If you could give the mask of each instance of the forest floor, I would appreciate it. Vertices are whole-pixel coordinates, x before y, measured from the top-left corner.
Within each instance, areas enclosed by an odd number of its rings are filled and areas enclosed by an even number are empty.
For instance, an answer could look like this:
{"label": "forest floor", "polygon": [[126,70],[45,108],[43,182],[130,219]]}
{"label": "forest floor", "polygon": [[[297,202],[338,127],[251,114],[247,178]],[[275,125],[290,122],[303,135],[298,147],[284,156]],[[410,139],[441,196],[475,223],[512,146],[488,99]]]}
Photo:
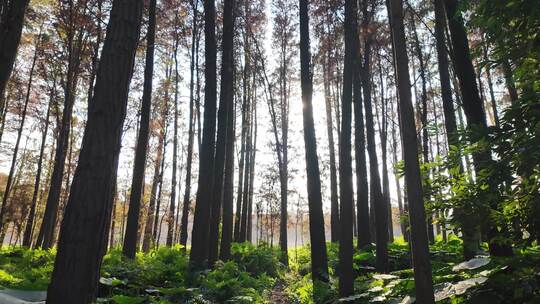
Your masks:
{"label": "forest floor", "polygon": [[[357,277],[355,283],[355,294],[351,297],[338,299],[337,292],[338,247],[334,244],[328,244],[330,283],[315,289],[311,281],[309,247],[301,247],[289,252],[290,267],[287,271],[279,261],[279,251],[265,246],[256,247],[249,244],[233,244],[232,260],[226,263],[218,262],[214,269],[196,273],[188,272],[188,257],[180,247],[158,249],[146,254],[139,253],[135,261],[124,260],[119,249],[111,250],[104,259],[99,287],[98,303],[130,304],[151,303],[302,303],[321,303],[413,303],[414,285],[407,244],[398,241],[389,246],[391,273],[379,274],[374,271],[375,256],[372,248],[355,254],[354,259]],[[461,241],[455,238],[446,243],[438,242],[430,248],[437,303],[471,303],[475,304],[540,303],[540,248],[517,249],[514,258],[491,258],[483,256],[464,262],[460,258]],[[42,303],[52,270],[55,251],[31,250],[15,247],[5,247],[0,250],[0,304]]]}

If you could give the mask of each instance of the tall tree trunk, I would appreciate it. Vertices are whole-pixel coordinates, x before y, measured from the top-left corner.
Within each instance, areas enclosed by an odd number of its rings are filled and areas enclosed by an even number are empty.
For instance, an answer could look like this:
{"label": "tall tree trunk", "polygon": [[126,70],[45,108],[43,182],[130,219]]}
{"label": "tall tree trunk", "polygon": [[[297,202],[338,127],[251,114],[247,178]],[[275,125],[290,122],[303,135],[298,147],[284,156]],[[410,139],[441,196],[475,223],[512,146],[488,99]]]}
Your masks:
{"label": "tall tree trunk", "polygon": [[[379,68],[379,82],[380,88],[381,110],[380,117],[377,107],[375,108],[379,130],[379,134],[381,145],[381,155],[383,160],[387,160],[387,137],[388,131],[387,100],[385,97],[385,92],[383,78],[382,65],[380,61],[380,53],[377,57]],[[394,242],[393,220],[392,215],[392,208],[390,200],[389,185],[388,168],[387,161],[382,161],[382,184],[383,188],[382,190],[383,198],[387,207],[388,217],[388,236],[390,242]]]}
{"label": "tall tree trunk", "polygon": [[[447,0],[445,3],[448,22],[452,44],[455,71],[459,82],[459,86],[462,96],[463,107],[469,128],[478,128],[483,134],[487,127],[486,114],[485,114],[477,86],[475,73],[468,44],[468,38],[464,26],[462,17],[457,8],[458,5],[457,0]],[[504,229],[500,232],[494,223],[489,223],[488,232],[488,239],[490,254],[496,256],[508,256],[513,254],[512,249],[510,245],[500,243],[497,239],[508,230]],[[493,161],[489,151],[481,151],[473,154],[473,161],[476,172],[478,173]],[[464,246],[464,255],[466,259],[474,256],[474,252]],[[481,140],[486,136],[481,134],[476,136],[471,140],[476,141]],[[497,202],[491,202],[490,208],[497,209]],[[464,233],[470,233],[465,230]]]}
{"label": "tall tree trunk", "polygon": [[[355,68],[353,76],[354,104],[355,142],[354,140],[355,152],[356,178],[356,183],[357,191],[356,195],[357,201],[357,222],[358,236],[357,246],[360,250],[370,243],[371,233],[369,207],[369,199],[368,194],[369,190],[367,177],[366,146],[366,142],[364,126],[364,121],[362,93],[362,85],[360,77],[360,55],[359,50],[355,50]],[[354,40],[358,42],[359,39]]]}
{"label": "tall tree trunk", "polygon": [[[374,123],[372,110],[371,77],[371,65],[370,61],[371,53],[372,36],[368,35],[364,43],[364,61],[361,70],[362,85],[363,89],[366,123],[367,146],[370,166],[370,189],[372,206],[374,207],[375,219],[377,269],[381,272],[388,272],[388,250],[387,246],[388,240],[388,214],[386,202],[384,201],[381,189],[381,181],[378,166],[378,159],[376,149]],[[363,13],[364,17],[362,26],[367,30],[371,18],[367,8],[368,4],[367,1],[363,3]]]}
{"label": "tall tree trunk", "polygon": [[178,108],[179,78],[178,63],[178,50],[179,42],[176,38],[174,46],[174,55],[173,53],[175,69],[174,67],[175,74],[174,79],[175,84],[174,93],[174,106],[173,129],[173,154],[172,167],[171,190],[169,208],[167,215],[167,232],[166,245],[169,247],[173,245],[174,227],[174,216],[176,199],[177,177],[177,171],[178,163],[177,165],[178,153],[178,117],[179,113]]}
{"label": "tall tree trunk", "polygon": [[223,220],[221,232],[220,255],[221,260],[226,261],[231,258],[231,244],[233,237],[233,215],[234,169],[234,151],[235,129],[235,112],[234,101],[233,106],[229,106],[227,136],[227,138],[225,172],[224,188],[223,195]]}
{"label": "tall tree trunk", "polygon": [[[409,233],[406,218],[408,218],[408,214],[406,214],[403,200],[401,187],[400,183],[400,179],[398,174],[394,173],[395,184],[397,192],[397,196],[399,215],[399,221],[402,235],[405,241],[409,243]],[[394,171],[398,163],[397,141],[396,130],[396,122],[392,121],[392,149],[393,159],[392,164]],[[391,103],[391,113],[394,113],[393,103]]]}
{"label": "tall tree trunk", "polygon": [[[165,163],[167,147],[167,140],[166,136],[167,134],[168,124],[165,124],[165,130],[163,136],[164,145],[163,150],[163,155],[161,161],[159,178],[158,179],[158,186],[156,202],[156,208],[153,221],[153,226],[152,237],[154,240],[154,245],[157,249],[159,246],[160,239],[159,235],[161,230],[160,213],[160,208],[162,199],[163,187],[163,177],[165,169]],[[168,120],[164,119],[165,123]]]}
{"label": "tall tree trunk", "polygon": [[[422,108],[421,113],[422,135],[422,147],[423,163],[425,164],[429,163],[429,142],[428,133],[427,110],[427,88],[426,71],[424,58],[414,18],[414,17],[411,13],[411,26],[412,26],[415,49],[417,55],[422,88],[421,97],[421,106]],[[433,215],[429,214],[427,222],[427,227],[429,241],[432,245],[435,241],[435,238],[433,222]],[[424,172],[428,175],[423,178],[429,178],[430,172]],[[429,196],[425,200],[431,200]],[[428,188],[426,192],[430,192]]]}
{"label": "tall tree trunk", "polygon": [[457,139],[455,134],[457,130],[457,126],[452,95],[448,61],[446,44],[445,41],[445,35],[446,21],[444,13],[444,0],[434,0],[435,18],[435,35],[436,41],[437,57],[439,68],[439,73],[443,106],[445,127],[446,131],[448,145],[457,145]]}
{"label": "tall tree trunk", "polygon": [[245,95],[246,102],[246,106],[244,111],[247,111],[246,116],[246,134],[245,141],[246,139],[245,158],[244,176],[243,181],[244,183],[242,193],[242,201],[241,216],[240,225],[239,242],[243,242],[247,241],[247,228],[248,216],[249,194],[249,187],[251,167],[252,147],[252,116],[251,105],[252,101],[249,92],[247,98]]}
{"label": "tall tree trunk", "polygon": [[43,159],[49,125],[50,121],[49,118],[52,105],[56,96],[55,88],[56,86],[56,78],[54,78],[53,81],[52,89],[50,93],[50,97],[45,118],[45,124],[43,128],[39,154],[38,159],[36,175],[35,179],[34,186],[31,203],[23,239],[22,245],[26,247],[31,247],[32,243],[34,220],[35,222],[35,217],[41,179]]}
{"label": "tall tree trunk", "polygon": [[219,227],[221,216],[222,203],[224,196],[224,178],[227,149],[228,132],[231,125],[227,122],[233,119],[231,115],[231,110],[234,106],[234,94],[233,90],[234,66],[233,50],[234,32],[234,20],[235,0],[225,1],[223,15],[223,30],[222,53],[220,101],[218,116],[217,140],[214,163],[213,176],[213,185],[211,199],[211,212],[208,250],[208,264],[211,268],[218,258],[219,238]]}
{"label": "tall tree trunk", "polygon": [[[253,99],[252,106],[252,134],[253,140],[252,151],[250,161],[250,170],[248,194],[248,199],[247,222],[247,228],[246,237],[248,242],[252,242],[252,231],[253,233],[252,225],[253,203],[254,191],[255,169],[255,161],[257,149],[257,132],[258,128],[257,117],[257,104],[256,99]],[[252,82],[255,83],[255,80]],[[256,96],[256,94],[253,95]]]}
{"label": "tall tree trunk", "polygon": [[[493,117],[495,126],[499,127],[500,126],[500,122],[499,115],[497,108],[497,104],[494,91],[494,87],[491,73],[491,69],[489,65],[487,65],[486,68],[486,74],[490,96],[491,110],[492,108]],[[488,47],[486,42],[482,39],[483,41],[482,46],[483,60],[487,62],[488,60]]]}
{"label": "tall tree trunk", "polygon": [[30,95],[33,83],[33,80],[36,62],[38,58],[38,52],[40,48],[41,40],[41,31],[36,40],[35,49],[29,75],[23,107],[20,118],[20,124],[17,130],[17,135],[15,145],[13,150],[13,154],[10,168],[2,201],[2,205],[0,211],[0,230],[2,230],[2,234],[6,234],[5,233],[2,228],[5,226],[4,220],[5,214],[7,208],[8,200],[11,189],[14,184],[14,178],[18,155],[20,142],[26,119],[28,106],[30,99]]}
{"label": "tall tree trunk", "polygon": [[156,22],[156,0],[151,0],[149,4],[149,13],[147,39],[146,59],[144,75],[144,83],[141,109],[139,130],[135,155],[129,207],[126,230],[124,239],[123,250],[124,256],[130,259],[134,259],[137,249],[137,245],[139,238],[138,233],[140,209],[142,197],[142,190],[144,187],[144,178],[146,166],[149,135],[150,115],[152,100],[153,72],[154,66],[154,50]]}
{"label": "tall tree trunk", "polygon": [[303,108],[303,119],[305,150],[306,160],[307,182],[309,217],[309,225],[311,244],[312,278],[314,282],[320,281],[325,282],[329,282],[324,226],[324,219],[322,207],[321,185],[314,123],[312,97],[313,89],[311,63],[309,25],[309,11],[308,0],[299,0],[300,36],[301,87]]}
{"label": "tall tree trunk", "polygon": [[331,202],[331,242],[338,242],[339,238],[339,208],[338,193],[337,174],[333,128],[332,113],[332,99],[330,89],[329,63],[328,52],[325,52],[323,66],[324,87],[326,116],[326,122],[328,141],[328,145],[330,160],[330,180]]}
{"label": "tall tree trunk", "polygon": [[188,224],[191,196],[191,182],[193,157],[194,135],[194,100],[195,70],[199,68],[195,65],[196,61],[195,56],[199,57],[196,51],[196,44],[198,44],[199,35],[198,34],[198,24],[197,20],[198,10],[198,0],[192,1],[193,9],[193,17],[191,49],[190,64],[190,90],[189,113],[189,121],[188,140],[187,153],[186,168],[185,189],[184,191],[181,224],[180,229],[180,245],[182,245],[184,249],[187,245],[188,231]]}
{"label": "tall tree trunk", "polygon": [[403,22],[403,13],[402,0],[392,0],[387,2],[393,40],[393,51],[396,74],[396,82],[398,87],[400,122],[404,162],[405,180],[410,212],[411,234],[411,245],[416,297],[418,303],[429,304],[434,302],[433,284],[429,251],[423,199],[421,175],[418,159],[417,140],[415,122],[410,90],[411,86],[409,75],[408,60],[404,27]]}
{"label": "tall tree trunk", "polygon": [[90,106],[78,164],[73,180],[59,239],[58,251],[47,295],[47,304],[66,303],[87,303],[95,301],[103,248],[106,244],[108,221],[111,212],[113,183],[116,175],[121,141],[121,133],[126,111],[128,93],[140,31],[143,7],[143,0],[114,0],[97,75],[93,99]]}
{"label": "tall tree trunk", "polygon": [[[240,242],[240,231],[242,211],[243,188],[244,178],[244,168],[246,161],[246,144],[247,122],[247,116],[245,111],[247,104],[245,96],[244,95],[243,101],[242,108],[241,106],[242,112],[241,139],[240,150],[240,157],[238,166],[239,168],[238,173],[239,179],[237,189],[237,198],[235,220],[234,231],[233,238],[235,242]],[[244,75],[245,73],[245,66],[244,68]],[[245,80],[244,82],[244,88],[245,86]]]}
{"label": "tall tree trunk", "polygon": [[353,76],[357,50],[357,9],[356,0],[345,0],[345,54],[343,76],[342,113],[339,157],[340,189],[340,228],[339,251],[339,293],[341,297],[348,297],[353,291],[353,283],[354,279],[353,266],[353,211],[354,206],[353,197],[351,144],[352,105],[353,91]]}
{"label": "tall tree trunk", "polygon": [[145,226],[143,242],[142,249],[143,252],[148,252],[152,245],[156,241],[152,234],[153,228],[153,224],[155,215],[160,210],[156,210],[157,197],[157,193],[158,187],[162,172],[161,169],[161,165],[163,157],[165,136],[165,128],[168,109],[165,105],[162,110],[160,125],[161,123],[161,128],[159,132],[158,139],[158,144],[156,150],[156,158],[154,164],[154,171],[150,194],[149,208]]}
{"label": "tall tree trunk", "polygon": [[190,255],[190,266],[196,269],[203,269],[206,265],[207,260],[208,230],[209,232],[208,222],[210,218],[210,199],[212,191],[212,177],[214,162],[214,150],[216,127],[216,51],[215,26],[215,0],[204,0],[205,27],[205,84],[204,125],[202,143],[200,154],[199,179],[197,197],[192,235],[192,245]]}
{"label": "tall tree trunk", "polygon": [[80,71],[81,56],[83,45],[83,30],[79,31],[75,39],[75,29],[70,29],[71,32],[68,38],[68,68],[64,87],[65,95],[64,106],[58,139],[55,154],[54,167],[49,188],[46,206],[43,219],[38,236],[37,245],[47,249],[54,245],[55,232],[62,189],[62,184],[67,153],[69,145],[73,107],[75,102],[77,85]]}
{"label": "tall tree trunk", "polygon": [[2,17],[0,20],[0,45],[2,46],[0,49],[0,96],[4,96],[4,92],[15,62],[17,51],[21,37],[24,21],[25,12],[30,0],[15,0],[5,4],[5,7],[2,7]]}

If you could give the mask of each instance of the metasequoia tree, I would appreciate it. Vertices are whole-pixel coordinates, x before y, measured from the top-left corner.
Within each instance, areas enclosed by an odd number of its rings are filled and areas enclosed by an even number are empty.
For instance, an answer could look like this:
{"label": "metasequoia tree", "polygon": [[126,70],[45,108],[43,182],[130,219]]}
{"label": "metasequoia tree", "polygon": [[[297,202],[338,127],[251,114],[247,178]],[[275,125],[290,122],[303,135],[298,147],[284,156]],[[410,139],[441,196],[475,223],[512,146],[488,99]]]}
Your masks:
{"label": "metasequoia tree", "polygon": [[30,0],[4,0],[2,2],[0,18],[0,46],[1,44],[0,53],[0,109],[4,109],[5,106],[3,97],[7,83],[13,69],[22,32],[24,20],[25,12]]}
{"label": "metasequoia tree", "polygon": [[114,0],[111,12],[96,79],[93,97],[88,110],[88,117],[78,163],[73,180],[61,228],[55,264],[47,294],[47,303],[88,303],[95,300],[100,267],[107,236],[106,230],[110,219],[115,177],[118,164],[118,158],[122,128],[126,110],[128,93],[140,31],[143,7],[143,0]]}
{"label": "metasequoia tree", "polygon": [[77,93],[77,88],[80,77],[81,71],[82,56],[88,46],[87,39],[87,15],[88,13],[86,3],[69,1],[66,3],[62,3],[58,8],[58,22],[66,34],[62,41],[65,46],[65,55],[67,58],[67,68],[65,77],[64,94],[64,107],[62,111],[62,115],[56,147],[54,163],[44,215],[38,236],[37,245],[45,249],[52,247],[55,241],[55,231],[58,217],[66,159],[68,152],[72,121],[72,115]]}
{"label": "metasequoia tree", "polygon": [[190,265],[195,269],[204,268],[207,261],[208,253],[208,243],[210,212],[210,201],[212,193],[212,188],[215,145],[216,121],[216,50],[215,27],[215,0],[204,0],[205,40],[205,67],[204,122],[202,143],[200,153],[199,177],[192,235],[192,245],[190,255]]}
{"label": "metasequoia tree", "polygon": [[[374,217],[375,224],[377,269],[381,272],[388,272],[388,250],[387,246],[388,238],[388,207],[384,199],[381,188],[381,181],[378,166],[378,158],[376,149],[373,111],[371,79],[371,55],[372,51],[373,35],[369,32],[368,27],[372,21],[374,8],[370,8],[372,5],[371,1],[366,0],[361,3],[362,15],[362,25],[363,30],[366,34],[364,39],[363,60],[360,70],[361,79],[366,122],[367,147],[370,167],[370,201]],[[370,215],[370,220],[373,220]]]}
{"label": "metasequoia tree", "polygon": [[[278,99],[269,98],[272,119],[273,131],[275,139],[275,148],[278,160],[279,175],[280,183],[280,208],[279,241],[281,252],[281,261],[288,266],[288,239],[287,235],[288,221],[288,187],[289,171],[288,166],[289,158],[288,154],[289,122],[289,105],[291,85],[292,60],[295,54],[294,49],[296,24],[293,17],[294,12],[294,5],[291,1],[285,0],[280,0],[273,4],[274,17],[273,44],[278,51],[277,85]],[[278,112],[275,110],[277,101]]]}
{"label": "metasequoia tree", "polygon": [[[230,140],[229,132],[232,132],[229,121],[233,119],[231,110],[234,106],[233,78],[234,67],[233,52],[234,30],[234,20],[235,0],[225,2],[224,6],[223,27],[222,55],[221,78],[220,101],[218,113],[218,124],[216,148],[214,161],[213,184],[213,188],[211,198],[211,212],[208,249],[208,263],[211,268],[218,257],[219,241],[219,227],[221,216],[221,209],[226,207],[223,203],[225,191],[233,190],[224,188],[224,181],[225,169],[227,162],[231,161],[231,156],[228,152],[228,140]],[[232,206],[227,206],[228,210],[232,211]],[[227,159],[227,154],[229,154],[229,159]]]}
{"label": "metasequoia tree", "polygon": [[300,52],[301,74],[301,85],[303,109],[303,121],[306,162],[307,184],[309,215],[309,226],[311,245],[311,258],[312,278],[315,284],[317,281],[328,282],[328,267],[324,228],[324,218],[322,208],[322,203],[320,173],[319,169],[313,113],[313,106],[312,102],[313,86],[311,63],[309,23],[309,11],[308,0],[299,0],[299,7],[300,29]]}
{"label": "metasequoia tree", "polygon": [[[463,109],[467,119],[467,127],[474,130],[476,134],[473,134],[473,141],[482,140],[485,136],[487,125],[486,116],[476,81],[476,76],[469,47],[468,39],[461,14],[458,10],[458,4],[457,0],[446,0],[445,5],[452,46],[454,64],[455,72],[457,77],[462,98]],[[496,256],[509,256],[513,254],[511,245],[504,244],[497,239],[508,229],[503,226],[500,231],[496,223],[488,222],[487,232],[490,254]],[[463,227],[464,247],[464,258],[472,258],[475,254],[477,241],[475,235],[476,223],[467,223],[467,227]],[[474,169],[478,175],[484,169],[493,161],[489,151],[482,151],[473,154]],[[490,208],[497,209],[497,202],[490,202]],[[468,227],[469,224],[473,224],[473,227]]]}
{"label": "metasequoia tree", "polygon": [[345,5],[345,55],[343,75],[342,113],[341,128],[340,155],[339,159],[340,187],[340,207],[339,272],[339,294],[343,297],[349,296],[353,291],[353,285],[354,277],[352,264],[353,248],[353,210],[354,206],[353,197],[351,142],[352,109],[353,93],[353,76],[357,46],[357,9],[356,0],[346,0]]}
{"label": "metasequoia tree", "polygon": [[30,102],[30,96],[34,79],[35,69],[39,54],[42,36],[41,29],[40,33],[36,36],[34,53],[31,65],[24,99],[20,116],[20,120],[15,143],[13,150],[12,160],[2,200],[2,205],[0,211],[0,229],[2,235],[5,235],[4,226],[4,219],[6,211],[8,207],[8,198],[11,193],[14,182],[16,166],[17,166],[17,160],[19,152],[20,144],[28,112],[28,106]]}
{"label": "metasequoia tree", "polygon": [[179,243],[185,248],[187,244],[188,232],[188,220],[190,208],[191,196],[191,182],[192,172],[193,154],[195,130],[195,117],[194,113],[195,89],[195,77],[196,69],[198,72],[198,66],[195,65],[199,55],[197,48],[200,38],[198,18],[198,0],[191,1],[192,9],[191,27],[192,34],[190,54],[190,83],[189,88],[190,92],[189,99],[189,113],[188,142],[187,149],[185,187],[184,191]]}
{"label": "metasequoia tree", "polygon": [[403,5],[402,0],[391,0],[387,3],[393,42],[393,50],[396,82],[398,91],[400,127],[402,136],[402,143],[406,189],[408,197],[411,232],[411,245],[416,297],[417,303],[434,303],[433,285],[426,224],[420,168],[418,158],[418,139],[416,133],[415,121],[410,88],[411,88],[403,18]]}
{"label": "metasequoia tree", "polygon": [[141,106],[139,128],[133,170],[129,208],[123,247],[123,254],[130,259],[134,259],[137,247],[140,208],[142,196],[142,190],[144,186],[144,177],[146,166],[148,145],[150,129],[150,113],[152,101],[153,69],[154,71],[154,49],[156,22],[156,0],[151,0],[149,4],[147,41],[144,76],[144,85]]}

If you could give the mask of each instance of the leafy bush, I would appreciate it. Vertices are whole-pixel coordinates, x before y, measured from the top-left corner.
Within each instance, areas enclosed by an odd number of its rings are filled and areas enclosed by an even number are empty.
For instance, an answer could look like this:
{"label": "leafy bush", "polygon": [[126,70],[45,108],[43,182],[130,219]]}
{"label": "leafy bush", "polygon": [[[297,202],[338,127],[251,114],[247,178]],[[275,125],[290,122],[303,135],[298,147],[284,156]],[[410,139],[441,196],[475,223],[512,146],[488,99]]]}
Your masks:
{"label": "leafy bush", "polygon": [[275,248],[272,248],[265,244],[263,244],[256,246],[248,242],[242,243],[233,243],[231,249],[232,260],[244,270],[252,274],[258,275],[265,273],[270,276],[274,277],[278,276],[280,272],[284,267],[279,260],[279,250]]}

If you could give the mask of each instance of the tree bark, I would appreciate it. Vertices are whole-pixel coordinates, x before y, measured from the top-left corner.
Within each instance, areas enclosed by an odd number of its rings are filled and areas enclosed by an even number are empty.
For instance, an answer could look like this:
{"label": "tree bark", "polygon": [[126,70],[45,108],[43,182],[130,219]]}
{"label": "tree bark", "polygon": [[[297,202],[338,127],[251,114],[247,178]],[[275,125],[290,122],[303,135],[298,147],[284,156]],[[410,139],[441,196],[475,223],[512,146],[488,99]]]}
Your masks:
{"label": "tree bark", "polygon": [[410,212],[411,234],[411,246],[415,284],[416,299],[418,303],[429,304],[434,302],[433,283],[432,278],[425,217],[420,169],[418,159],[417,140],[415,122],[410,90],[411,86],[409,75],[408,60],[404,27],[403,22],[403,13],[402,0],[392,0],[388,2],[388,10],[393,38],[393,53],[395,61],[396,81],[398,88],[400,120],[403,153],[405,168],[405,180]]}
{"label": "tree bark", "polygon": [[225,174],[223,197],[223,218],[221,239],[220,248],[220,259],[227,262],[231,257],[231,243],[233,239],[233,209],[234,175],[234,151],[235,129],[235,109],[234,102],[232,107],[229,107],[228,120],[226,153]]}
{"label": "tree bark", "polygon": [[339,207],[338,194],[337,173],[335,151],[335,146],[333,130],[332,111],[332,99],[330,89],[330,82],[328,56],[328,50],[324,56],[323,69],[325,100],[326,118],[326,122],[328,141],[328,145],[330,160],[330,170],[331,212],[331,242],[339,242]]}
{"label": "tree bark", "polygon": [[94,96],[88,112],[88,117],[78,164],[73,180],[59,239],[58,251],[47,295],[47,304],[66,303],[89,303],[95,300],[103,249],[107,241],[107,221],[110,217],[112,202],[112,191],[117,169],[120,148],[122,127],[125,116],[129,86],[133,70],[135,55],[139,38],[143,6],[143,0],[114,0],[112,8],[95,85]]}
{"label": "tree bark", "polygon": [[[388,240],[388,214],[386,202],[384,201],[381,189],[381,181],[378,166],[378,159],[376,149],[374,123],[372,110],[371,77],[371,66],[370,62],[371,52],[372,36],[368,35],[364,43],[364,61],[361,70],[361,75],[363,91],[366,121],[367,146],[370,166],[370,189],[372,206],[374,207],[376,240],[376,248],[377,268],[379,272],[388,272],[388,250],[387,246]],[[363,27],[367,29],[371,18],[367,8],[367,1],[363,5]]]}
{"label": "tree bark", "polygon": [[[477,128],[481,133],[474,136],[473,141],[481,140],[485,137],[485,133],[487,126],[486,115],[484,111],[477,84],[468,43],[468,39],[461,15],[457,9],[458,4],[456,0],[446,0],[445,5],[452,44],[455,71],[459,82],[459,86],[462,96],[463,107],[467,120],[468,128]],[[494,223],[489,223],[488,232],[488,239],[490,254],[496,256],[509,256],[513,254],[511,246],[497,241],[497,237],[504,233],[506,229],[499,231]],[[489,151],[481,151],[473,154],[473,161],[476,173],[478,173],[493,161]],[[470,250],[465,245],[464,250],[465,258],[473,257],[475,253]],[[496,202],[491,202],[490,208],[497,209]],[[473,233],[465,231],[463,233]]]}
{"label": "tree bark", "polygon": [[68,54],[68,67],[64,89],[65,93],[61,124],[56,148],[54,166],[52,175],[43,219],[38,236],[37,245],[45,249],[51,248],[54,244],[55,232],[61,196],[65,165],[69,144],[73,109],[76,98],[76,91],[80,71],[81,55],[83,51],[83,31],[79,30],[75,39],[75,30],[72,24],[67,42]]}
{"label": "tree bark", "polygon": [[357,6],[355,0],[345,0],[345,54],[343,76],[343,90],[341,108],[342,106],[341,132],[339,165],[340,181],[340,228],[339,251],[339,293],[341,297],[347,297],[354,291],[353,284],[354,279],[353,266],[353,211],[354,206],[352,177],[351,136],[352,112],[353,86],[353,76],[356,59],[357,33]]}
{"label": "tree bark", "polygon": [[[411,13],[411,22],[416,52],[419,64],[419,69],[422,87],[421,96],[421,103],[422,111],[421,109],[422,139],[422,149],[423,163],[425,164],[429,163],[429,148],[427,106],[427,88],[426,71],[423,53],[415,23],[414,17]],[[431,213],[428,217],[426,225],[427,225],[429,243],[434,244],[435,238],[433,223],[433,216]],[[430,172],[426,172],[427,176],[423,178],[429,178]],[[428,201],[431,199],[428,195],[427,199]],[[429,189],[425,191],[429,193]]]}
{"label": "tree bark", "polygon": [[214,163],[213,176],[213,185],[211,199],[211,210],[208,251],[208,266],[212,267],[215,262],[218,258],[219,240],[219,227],[221,216],[222,201],[223,201],[225,189],[223,184],[225,171],[227,148],[228,133],[231,132],[228,121],[232,119],[231,110],[234,106],[233,78],[234,69],[233,52],[234,30],[234,19],[235,1],[231,0],[224,3],[222,53],[220,103],[218,113],[218,120],[217,139]]}
{"label": "tree bark", "polygon": [[2,46],[0,49],[0,96],[4,96],[4,92],[12,71],[21,37],[24,21],[25,12],[30,0],[15,0],[5,4],[2,8],[2,17],[0,20],[0,45]]}
{"label": "tree bark", "polygon": [[50,121],[49,118],[52,105],[56,96],[55,88],[56,86],[56,78],[54,78],[52,88],[45,118],[45,124],[43,128],[39,153],[35,180],[31,203],[23,239],[22,245],[26,247],[31,247],[32,243],[33,232],[37,202],[41,180],[42,168],[44,152],[46,144],[46,140]]}
{"label": "tree bark", "polygon": [[309,28],[309,11],[308,0],[299,0],[300,36],[301,87],[303,108],[303,121],[306,158],[307,184],[309,216],[309,225],[311,244],[312,278],[314,282],[320,281],[325,282],[329,282],[327,257],[324,228],[324,219],[322,205],[321,186],[317,152],[317,146],[314,123],[312,98],[313,90],[311,63]]}
{"label": "tree bark", "polygon": [[198,16],[198,0],[195,0],[193,4],[193,17],[191,49],[190,66],[190,91],[189,114],[188,144],[187,149],[186,172],[185,185],[181,223],[180,230],[180,245],[182,245],[184,249],[187,245],[188,231],[188,224],[191,195],[191,182],[193,157],[194,135],[194,94],[195,70],[199,68],[194,65],[196,61],[195,56],[199,57],[196,51],[196,43],[197,45],[199,36],[197,35],[198,29],[197,14]]}
{"label": "tree bark", "polygon": [[192,235],[192,245],[190,255],[190,266],[195,269],[202,269],[206,266],[207,258],[208,232],[209,230],[208,223],[210,219],[210,198],[212,191],[212,177],[214,162],[214,150],[216,127],[216,51],[215,26],[215,0],[204,0],[205,27],[205,84],[204,125],[202,143],[200,154],[199,180]]}
{"label": "tree bark", "polygon": [[130,259],[134,259],[137,249],[140,208],[142,197],[142,190],[144,187],[144,178],[146,165],[149,134],[150,115],[152,100],[153,72],[154,66],[154,51],[156,20],[156,0],[151,0],[149,4],[149,13],[147,39],[146,59],[144,77],[144,82],[139,130],[135,155],[129,207],[126,230],[124,239],[123,250],[124,256]]}
{"label": "tree bark", "polygon": [[[30,95],[33,83],[33,80],[36,62],[38,58],[38,52],[40,48],[41,36],[41,31],[36,40],[35,49],[31,66],[29,76],[23,107],[21,114],[20,122],[19,127],[17,130],[17,135],[12,158],[10,169],[6,183],[4,194],[2,200],[2,205],[0,209],[0,229],[3,236],[6,232],[3,228],[6,223],[4,218],[7,207],[9,195],[10,195],[11,189],[14,184],[14,178],[15,172],[19,149],[20,142],[26,119],[28,106],[30,99]],[[2,243],[3,238],[0,242]]]}

